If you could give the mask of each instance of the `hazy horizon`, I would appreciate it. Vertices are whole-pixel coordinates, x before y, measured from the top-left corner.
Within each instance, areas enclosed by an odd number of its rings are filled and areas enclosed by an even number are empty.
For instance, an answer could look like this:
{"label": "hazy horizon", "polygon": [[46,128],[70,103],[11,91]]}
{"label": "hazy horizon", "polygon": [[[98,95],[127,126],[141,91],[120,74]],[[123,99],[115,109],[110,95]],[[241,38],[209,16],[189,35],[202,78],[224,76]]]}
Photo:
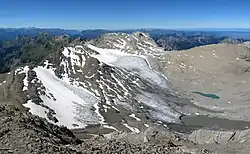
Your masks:
{"label": "hazy horizon", "polygon": [[133,28],[125,29],[127,28],[121,29],[105,29],[97,28],[79,29],[62,28],[58,27],[35,27],[29,26],[27,27],[0,27],[0,29],[30,29],[34,28],[39,29],[53,29],[70,30],[77,31],[94,30],[103,30],[112,31],[116,31],[123,30],[121,31],[132,30],[138,30],[142,29],[153,30],[166,30],[186,31],[227,31],[244,32],[250,32],[250,28]]}

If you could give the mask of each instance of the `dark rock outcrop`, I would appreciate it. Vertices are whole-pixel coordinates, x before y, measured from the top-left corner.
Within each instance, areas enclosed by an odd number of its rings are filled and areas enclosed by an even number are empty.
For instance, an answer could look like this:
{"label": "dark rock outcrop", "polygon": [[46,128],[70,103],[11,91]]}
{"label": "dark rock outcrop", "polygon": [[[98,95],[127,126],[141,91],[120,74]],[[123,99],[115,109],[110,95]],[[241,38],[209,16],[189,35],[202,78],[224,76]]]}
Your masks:
{"label": "dark rock outcrop", "polygon": [[46,120],[30,114],[31,113],[26,113],[20,112],[18,108],[8,105],[0,106],[0,126],[1,124],[0,133],[0,154],[9,153],[26,153],[24,154],[33,153],[74,153],[78,152],[71,146],[80,143],[80,139],[79,141],[70,130],[65,127],[60,127],[52,124],[46,121]]}

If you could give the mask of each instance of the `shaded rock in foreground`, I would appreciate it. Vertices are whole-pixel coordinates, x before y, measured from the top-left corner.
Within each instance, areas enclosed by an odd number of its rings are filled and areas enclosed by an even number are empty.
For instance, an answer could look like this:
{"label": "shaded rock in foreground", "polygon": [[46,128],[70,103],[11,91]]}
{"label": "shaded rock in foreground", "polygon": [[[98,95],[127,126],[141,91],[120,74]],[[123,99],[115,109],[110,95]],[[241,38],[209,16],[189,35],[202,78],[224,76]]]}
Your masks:
{"label": "shaded rock in foreground", "polygon": [[191,154],[200,153],[200,149],[196,148],[193,143],[178,136],[173,133],[164,130],[159,128],[148,128],[145,132],[141,133],[130,133],[118,132],[107,135],[103,137],[98,137],[86,140],[77,148],[84,153],[99,153],[104,154],[111,153],[142,154],[140,153],[147,154],[153,154],[151,153],[160,154],[170,153],[181,154]]}
{"label": "shaded rock in foreground", "polygon": [[8,105],[0,106],[0,126],[1,124],[0,132],[0,154],[9,153],[27,153],[25,154],[32,153],[76,153],[77,151],[73,149],[73,147],[67,145],[75,145],[81,141],[77,140],[71,131],[65,127],[60,127],[52,124],[46,121],[46,120],[30,114],[31,113],[24,113],[20,112],[18,108]]}
{"label": "shaded rock in foreground", "polygon": [[0,154],[11,153],[19,154],[42,153],[60,153],[65,154],[70,153],[105,153],[103,154],[110,153],[192,153],[194,148],[189,149],[187,146],[194,144],[177,136],[172,133],[157,129],[150,128],[146,132],[137,134],[129,133],[123,133],[119,132],[108,135],[104,137],[99,136],[82,142],[75,138],[72,132],[65,127],[61,127],[54,125],[39,117],[26,113],[20,112],[18,108],[8,105],[0,106]]}

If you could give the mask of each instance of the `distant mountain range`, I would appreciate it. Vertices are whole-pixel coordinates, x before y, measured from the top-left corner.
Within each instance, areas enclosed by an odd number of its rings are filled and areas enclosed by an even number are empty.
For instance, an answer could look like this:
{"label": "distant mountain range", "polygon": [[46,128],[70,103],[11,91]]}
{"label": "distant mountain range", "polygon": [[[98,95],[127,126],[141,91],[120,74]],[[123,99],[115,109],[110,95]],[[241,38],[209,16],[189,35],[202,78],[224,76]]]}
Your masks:
{"label": "distant mountain range", "polygon": [[124,33],[131,34],[138,31],[148,33],[154,40],[158,45],[164,48],[169,51],[172,50],[182,50],[187,49],[198,46],[210,44],[215,44],[219,43],[224,40],[231,40],[238,39],[232,42],[241,42],[245,41],[250,40],[250,31],[228,31],[219,31],[216,29],[212,31],[211,29],[202,31],[201,29],[176,30],[156,29],[140,29],[118,30],[106,30],[102,29],[84,30],[83,31],[77,30],[52,29],[51,29],[33,28],[20,28],[16,29],[14,28],[9,28],[5,29],[0,27],[0,59],[2,59],[7,53],[11,53],[16,51],[20,51],[22,47],[26,46],[28,44],[35,42],[30,40],[42,39],[41,38],[45,33],[47,37],[67,36],[69,40],[73,40],[79,38],[86,40],[94,39],[98,38],[107,33]]}
{"label": "distant mountain range", "polygon": [[[189,29],[184,31],[180,30],[150,29],[141,29],[119,30],[105,30],[101,29],[85,30],[82,31],[78,30],[50,29],[32,28],[18,28],[20,29],[10,28],[5,29],[0,27],[0,65],[1,63],[0,72],[10,71],[9,70],[12,66],[19,65],[18,63],[26,62],[30,62],[32,61],[26,61],[29,56],[33,61],[32,62],[36,62],[43,58],[45,53],[50,53],[61,48],[63,46],[76,40],[88,40],[95,39],[99,38],[105,34],[110,33],[122,33],[131,34],[138,31],[143,32],[149,34],[152,39],[159,45],[157,46],[163,47],[167,51],[176,50],[180,50],[189,49],[193,47],[211,44],[216,44],[222,42],[233,43],[237,43],[246,41],[250,40],[250,32],[245,30],[246,31],[223,31],[213,30],[215,31],[208,30],[202,31],[198,29],[196,30]],[[18,61],[15,59],[19,59]]]}
{"label": "distant mountain range", "polygon": [[75,35],[80,34],[80,31],[74,30],[55,29],[51,29],[33,28],[0,28],[0,40],[12,40],[14,39],[19,35],[35,36],[41,33],[47,33],[51,35],[57,35],[55,36],[62,35]]}
{"label": "distant mountain range", "polygon": [[57,36],[62,35],[78,36],[85,37],[90,39],[98,37],[106,33],[117,33],[119,32],[126,33],[130,34],[138,31],[150,34],[151,37],[154,37],[158,35],[169,35],[174,34],[190,36],[197,35],[215,36],[218,37],[231,37],[239,39],[250,39],[250,29],[212,29],[214,28],[208,29],[182,29],[178,30],[158,29],[149,29],[151,28],[143,29],[135,29],[113,30],[97,29],[81,30],[71,30],[55,28],[38,28],[33,27],[29,28],[0,28],[0,40],[9,40],[14,39],[19,35],[35,36],[40,33],[47,33],[51,35]]}

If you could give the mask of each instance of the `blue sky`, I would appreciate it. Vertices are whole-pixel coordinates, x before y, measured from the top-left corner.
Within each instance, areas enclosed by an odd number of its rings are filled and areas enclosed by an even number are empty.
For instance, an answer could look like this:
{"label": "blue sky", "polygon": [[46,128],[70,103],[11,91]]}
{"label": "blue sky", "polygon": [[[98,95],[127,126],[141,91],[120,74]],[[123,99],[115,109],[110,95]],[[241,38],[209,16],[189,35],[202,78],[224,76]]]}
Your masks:
{"label": "blue sky", "polygon": [[1,0],[0,9],[0,27],[31,27],[54,28],[79,29],[93,29],[97,28],[112,29],[148,28],[166,28],[170,29],[189,28],[250,28],[250,0]]}

